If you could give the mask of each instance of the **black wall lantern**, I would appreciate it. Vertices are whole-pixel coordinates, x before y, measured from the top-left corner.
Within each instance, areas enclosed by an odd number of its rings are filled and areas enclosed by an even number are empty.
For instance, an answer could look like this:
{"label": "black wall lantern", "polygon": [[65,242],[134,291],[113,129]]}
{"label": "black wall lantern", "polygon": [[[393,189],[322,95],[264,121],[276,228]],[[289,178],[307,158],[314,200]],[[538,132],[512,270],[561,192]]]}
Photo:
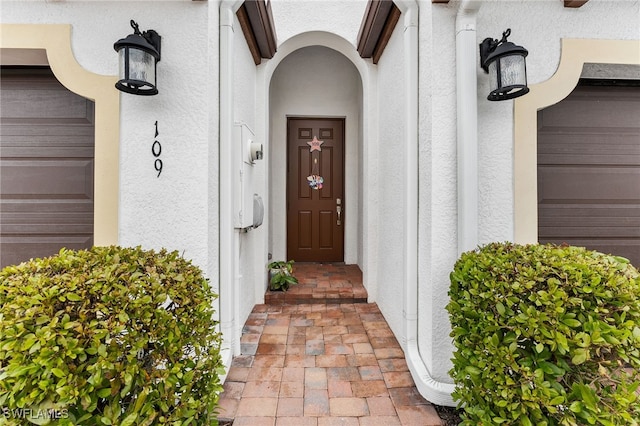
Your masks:
{"label": "black wall lantern", "polygon": [[525,58],[529,52],[523,47],[507,41],[507,37],[511,35],[511,30],[507,29],[504,33],[500,41],[489,38],[486,38],[480,45],[480,60],[482,68],[489,74],[490,80],[490,93],[486,99],[493,101],[512,99],[523,95],[529,92],[527,85],[526,64]]}
{"label": "black wall lantern", "polygon": [[134,30],[134,34],[130,34],[126,38],[118,40],[114,45],[114,49],[118,52],[119,58],[119,76],[120,80],[116,83],[116,88],[124,92],[140,95],[155,95],[158,93],[156,81],[156,64],[160,61],[161,41],[161,37],[155,30],[149,30],[141,33],[137,23],[131,19],[130,24]]}

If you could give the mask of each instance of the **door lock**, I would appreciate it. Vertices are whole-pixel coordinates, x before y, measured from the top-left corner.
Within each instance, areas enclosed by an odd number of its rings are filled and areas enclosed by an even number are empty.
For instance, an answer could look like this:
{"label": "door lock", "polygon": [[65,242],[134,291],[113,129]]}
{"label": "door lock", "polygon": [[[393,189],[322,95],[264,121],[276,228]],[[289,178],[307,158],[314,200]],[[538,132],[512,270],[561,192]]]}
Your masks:
{"label": "door lock", "polygon": [[336,202],[337,222],[337,226],[341,226],[341,222],[342,206],[341,199],[337,197]]}

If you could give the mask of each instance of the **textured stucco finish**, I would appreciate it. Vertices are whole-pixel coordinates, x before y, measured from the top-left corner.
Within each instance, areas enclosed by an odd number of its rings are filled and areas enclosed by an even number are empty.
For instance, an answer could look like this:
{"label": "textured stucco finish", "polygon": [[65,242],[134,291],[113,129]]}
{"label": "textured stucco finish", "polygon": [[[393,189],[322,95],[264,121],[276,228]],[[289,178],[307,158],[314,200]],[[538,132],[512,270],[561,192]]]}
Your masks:
{"label": "textured stucco finish", "polygon": [[378,64],[378,94],[379,116],[378,126],[379,138],[377,142],[378,162],[376,172],[379,176],[377,190],[380,202],[374,206],[367,206],[378,210],[378,221],[376,229],[381,245],[378,249],[377,281],[370,285],[376,287],[376,301],[396,336],[401,340],[403,295],[404,263],[403,254],[404,250],[403,237],[405,224],[403,214],[405,201],[403,192],[405,155],[404,146],[406,142],[405,133],[404,64],[403,31],[394,31],[386,49]]}
{"label": "textured stucco finish", "polygon": [[[121,94],[120,161],[120,200],[119,244],[127,246],[141,245],[147,248],[166,248],[178,250],[204,269],[208,276],[215,277],[218,273],[208,259],[217,257],[217,248],[209,238],[210,202],[218,202],[208,196],[209,176],[217,176],[217,156],[210,154],[210,138],[217,133],[217,102],[210,102],[209,95],[217,93],[217,80],[211,80],[209,60],[217,58],[217,11],[209,17],[207,4],[198,2],[156,2],[151,9],[148,2],[130,2],[123,8],[112,2],[77,1],[69,2],[17,2],[3,1],[1,23],[63,23],[72,25],[72,49],[79,64],[93,73],[117,75],[118,57],[113,48],[113,42],[133,32],[128,21],[136,19],[142,30],[153,28],[162,36],[162,59],[158,66],[158,83],[160,94],[152,97],[140,97]],[[151,152],[156,120],[162,147],[163,172],[159,178],[154,168],[154,158]],[[209,32],[209,25],[215,25],[214,31]]]}
{"label": "textured stucco finish", "polygon": [[[257,301],[255,294],[255,288],[261,288],[264,294],[267,271],[267,258],[264,252],[266,233],[266,224],[247,232],[239,231],[237,238],[239,258],[237,285],[236,289],[237,305],[240,311],[235,314],[238,322],[235,327],[241,328]],[[245,123],[255,135],[256,121],[255,99],[256,95],[256,68],[251,54],[245,41],[237,18],[234,18],[234,32],[237,36],[234,40],[233,56],[235,60],[233,78],[234,82],[233,113],[234,123]],[[257,162],[250,168],[253,175],[252,184],[247,187],[252,193],[260,195],[266,202],[267,192],[265,181],[266,175],[266,159]],[[261,143],[266,148],[268,142],[258,135],[253,141]],[[234,151],[240,149],[239,144],[245,141],[234,140],[232,143]]]}
{"label": "textured stucco finish", "polygon": [[[420,2],[420,241],[420,278],[419,347],[432,349],[422,351],[426,366],[437,381],[450,381],[447,372],[450,368],[451,340],[447,333],[450,328],[445,307],[448,302],[449,273],[458,256],[456,245],[457,238],[456,173],[455,24],[457,1],[445,5]],[[529,84],[548,80],[558,67],[561,55],[560,42],[565,38],[640,39],[640,4],[636,1],[591,0],[579,9],[564,8],[561,1],[548,0],[534,1],[484,1],[477,16],[477,44],[486,37],[499,38],[504,30],[511,28],[512,34],[509,40],[528,49],[527,68]],[[478,66],[478,92],[476,97],[478,104],[479,223],[478,244],[494,241],[513,240],[514,236],[513,101],[491,102],[486,100],[489,82],[486,74]]]}
{"label": "textured stucco finish", "polygon": [[[78,62],[89,71],[109,75],[117,74],[117,56],[112,43],[130,33],[129,19],[137,19],[141,29],[155,28],[163,37],[162,60],[158,66],[159,96],[147,98],[121,94],[120,175],[120,244],[178,249],[204,268],[216,288],[218,284],[219,187],[218,146],[219,87],[218,1],[196,2],[183,0],[162,2],[130,1],[125,9],[120,2],[80,1],[2,1],[1,23],[72,23],[72,46]],[[265,287],[263,268],[268,250],[277,258],[284,258],[285,245],[283,152],[287,134],[283,131],[286,115],[327,115],[347,117],[347,262],[361,264],[371,300],[377,302],[398,339],[402,342],[403,276],[403,203],[404,67],[406,63],[402,17],[378,65],[325,48],[307,46],[283,59],[271,77],[268,59],[255,68],[236,23],[237,50],[234,54],[234,120],[246,122],[265,143],[266,155],[262,171],[264,197],[268,223],[240,237],[240,317],[242,321]],[[449,274],[457,258],[456,107],[455,24],[458,1],[436,4],[423,0],[419,3],[419,119],[419,235],[418,342],[425,365],[435,380],[448,383],[452,347],[447,313]],[[548,81],[559,66],[562,38],[640,40],[640,2],[633,0],[591,0],[579,9],[564,8],[561,0],[484,1],[477,16],[477,43],[486,37],[499,38],[505,29],[512,28],[510,41],[528,48],[527,69],[530,84]],[[477,66],[478,93],[469,95],[478,101],[479,244],[514,239],[514,127],[513,102],[487,102],[488,78]],[[271,0],[280,50],[313,31],[320,47],[333,37],[350,42],[349,53],[353,53],[366,1],[313,1]],[[150,148],[157,119],[164,169],[157,179]],[[313,97],[300,95],[311,89]]]}

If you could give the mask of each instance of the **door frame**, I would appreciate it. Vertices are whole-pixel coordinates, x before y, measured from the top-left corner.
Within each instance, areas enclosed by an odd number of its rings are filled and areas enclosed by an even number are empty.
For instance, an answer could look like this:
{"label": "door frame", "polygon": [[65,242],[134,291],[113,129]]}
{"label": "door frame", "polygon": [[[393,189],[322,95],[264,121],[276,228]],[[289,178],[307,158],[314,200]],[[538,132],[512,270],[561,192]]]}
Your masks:
{"label": "door frame", "polygon": [[[346,194],[346,117],[330,116],[322,116],[288,115],[286,118],[286,132],[287,136],[286,141],[286,159],[287,175],[290,162],[289,151],[290,140],[289,137],[289,124],[291,120],[321,120],[342,121],[342,127],[342,180],[341,189],[342,195],[343,216],[340,237],[342,240],[342,260],[336,262],[345,262],[345,227],[347,222],[345,212],[347,203],[345,202]],[[286,222],[285,231],[285,248],[286,258],[290,259],[289,245],[288,240],[289,228],[288,224],[289,220],[289,180],[287,179],[285,185],[285,197],[286,207],[285,218]],[[320,261],[311,261],[314,262],[322,262]]]}

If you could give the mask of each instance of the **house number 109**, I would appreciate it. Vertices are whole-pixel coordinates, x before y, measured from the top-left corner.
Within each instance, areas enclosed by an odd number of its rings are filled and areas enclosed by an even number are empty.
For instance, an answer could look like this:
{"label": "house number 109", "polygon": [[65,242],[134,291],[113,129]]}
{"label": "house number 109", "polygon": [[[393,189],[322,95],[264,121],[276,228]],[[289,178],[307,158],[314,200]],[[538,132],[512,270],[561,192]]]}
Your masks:
{"label": "house number 109", "polygon": [[156,140],[154,141],[151,148],[152,154],[155,158],[154,167],[158,173],[157,177],[159,178],[163,167],[163,161],[159,158],[161,154],[162,148],[160,143],[157,139],[159,134],[158,129],[158,123],[156,120],[155,125],[155,136]]}

